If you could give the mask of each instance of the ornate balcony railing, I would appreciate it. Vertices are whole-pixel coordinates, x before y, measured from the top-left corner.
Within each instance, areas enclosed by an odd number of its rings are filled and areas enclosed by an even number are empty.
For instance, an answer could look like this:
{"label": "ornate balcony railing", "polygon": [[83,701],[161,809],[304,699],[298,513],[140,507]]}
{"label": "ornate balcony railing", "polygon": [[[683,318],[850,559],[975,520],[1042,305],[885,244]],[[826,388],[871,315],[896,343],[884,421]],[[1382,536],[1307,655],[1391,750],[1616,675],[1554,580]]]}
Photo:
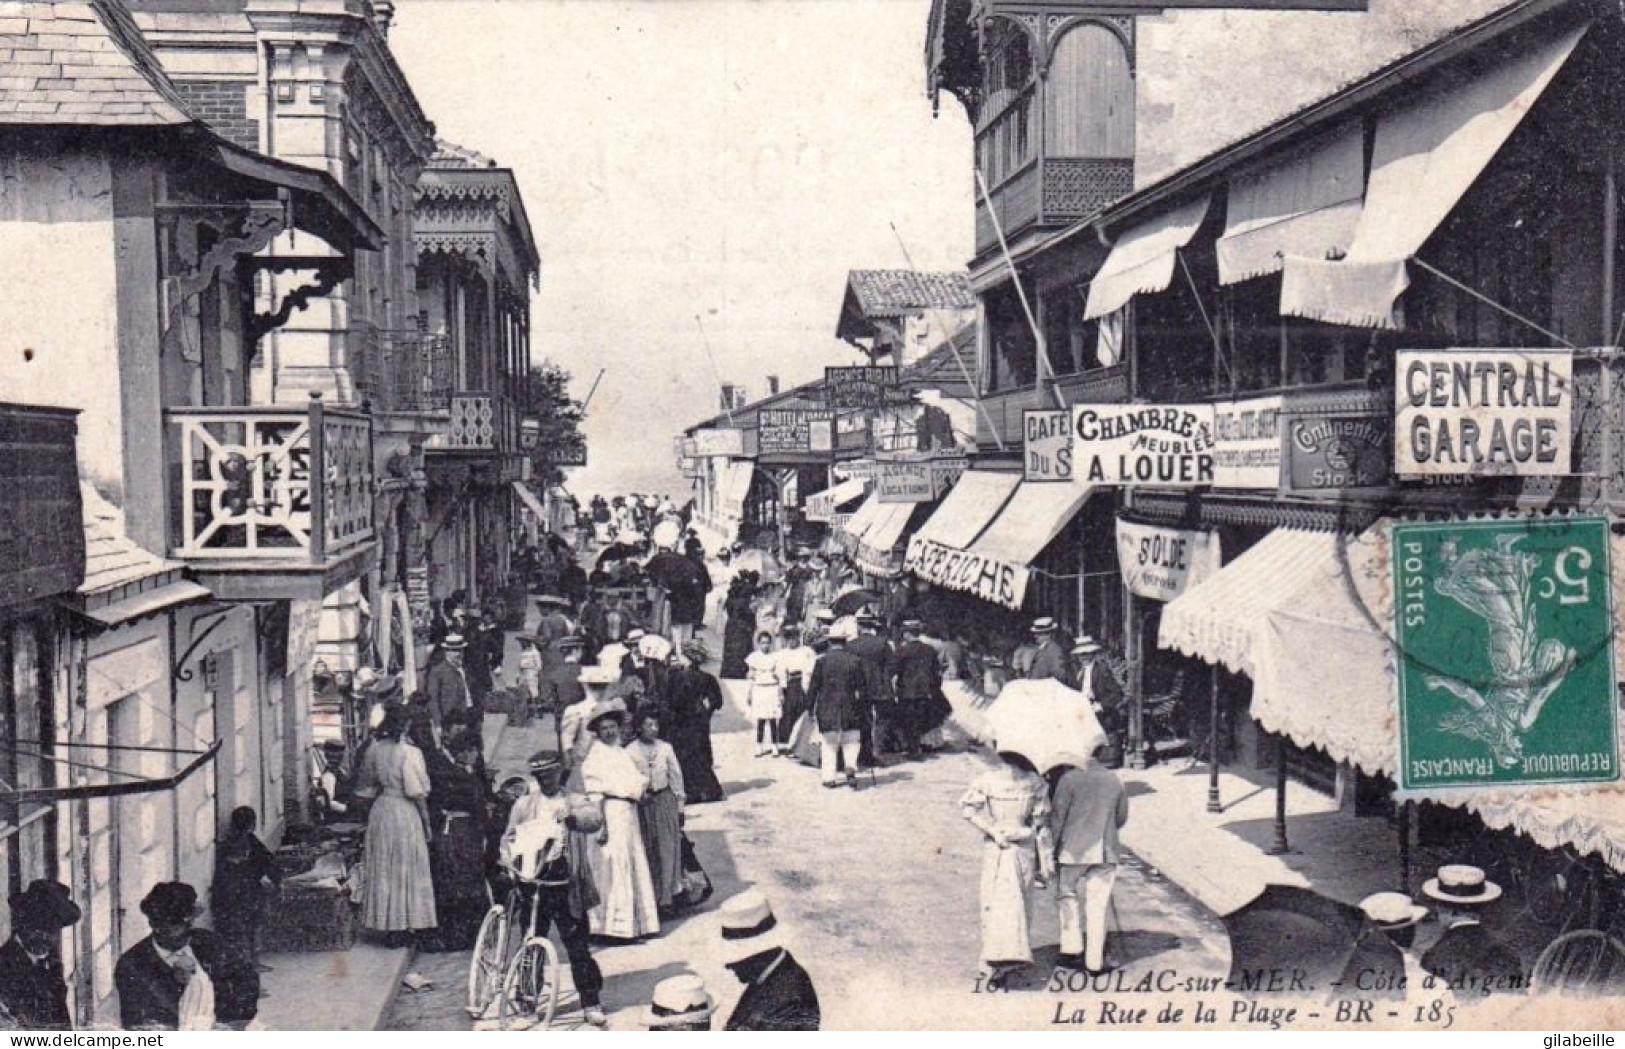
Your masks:
{"label": "ornate balcony railing", "polygon": [[[982,399],[982,410],[977,413],[977,441],[980,448],[993,448],[997,443],[989,424],[995,427],[1006,446],[1020,450],[1023,441],[1024,411],[1028,409],[1054,408],[1058,406],[1051,384],[1046,382],[1042,389],[1027,388],[988,395]],[[1063,376],[1054,381],[1060,390],[1062,399],[1067,405],[1124,402],[1128,396],[1128,374],[1126,365],[1122,363],[1069,376]]]}
{"label": "ornate balcony railing", "polygon": [[379,329],[365,324],[352,325],[349,334],[350,371],[359,396],[379,412],[443,412],[448,410],[456,381],[454,353],[448,336],[414,330]]}
{"label": "ornate balcony railing", "polygon": [[178,476],[173,555],[186,560],[250,560],[321,565],[372,540],[372,421],[365,412],[327,407],[314,397],[307,407],[258,406],[172,409],[166,412]]}
{"label": "ornate balcony railing", "polygon": [[456,393],[450,397],[451,425],[448,433],[431,441],[429,446],[456,451],[488,451],[505,453],[515,451],[519,446],[519,419],[508,400],[500,395],[488,393]]}

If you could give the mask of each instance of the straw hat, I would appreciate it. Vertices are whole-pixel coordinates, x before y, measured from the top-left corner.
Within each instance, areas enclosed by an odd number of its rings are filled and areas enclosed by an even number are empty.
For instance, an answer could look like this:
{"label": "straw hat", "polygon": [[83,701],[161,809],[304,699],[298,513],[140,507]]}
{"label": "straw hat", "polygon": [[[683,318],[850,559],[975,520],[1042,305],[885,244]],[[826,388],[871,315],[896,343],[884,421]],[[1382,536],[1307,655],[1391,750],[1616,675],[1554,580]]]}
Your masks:
{"label": "straw hat", "polygon": [[594,731],[599,722],[614,717],[624,728],[629,716],[626,703],[620,698],[605,700],[594,708],[587,722],[587,730]]}
{"label": "straw hat", "polygon": [[1091,637],[1086,636],[1078,639],[1071,650],[1071,655],[1086,655],[1097,654],[1104,651],[1103,645]]}
{"label": "straw hat", "polygon": [[778,937],[770,935],[777,925],[776,917],[765,895],[753,888],[742,891],[723,903],[719,910],[721,933],[724,944],[725,964],[730,966],[770,948],[778,945]]}
{"label": "straw hat", "polygon": [[598,665],[591,665],[582,667],[577,679],[580,684],[590,686],[606,686],[612,685],[619,679],[619,672],[617,668]]}
{"label": "straw hat", "polygon": [[460,634],[452,633],[446,635],[439,645],[442,649],[448,651],[461,651],[467,647],[465,638]]}
{"label": "straw hat", "polygon": [[1036,635],[1049,634],[1054,633],[1057,629],[1057,622],[1051,617],[1046,616],[1036,619],[1031,626],[1031,632]]}
{"label": "straw hat", "polygon": [[689,971],[661,981],[654,987],[649,1004],[644,1010],[642,1022],[645,1027],[655,1029],[686,1027],[706,1023],[716,1011],[716,1003],[700,977]]}
{"label": "straw hat", "polygon": [[1428,913],[1427,908],[1415,903],[1410,896],[1400,892],[1386,891],[1369,895],[1359,903],[1359,907],[1375,924],[1386,930],[1396,930],[1414,925]]}
{"label": "straw hat", "polygon": [[1473,906],[1492,902],[1501,896],[1502,890],[1500,886],[1488,880],[1483,869],[1475,866],[1458,864],[1440,866],[1436,877],[1425,882],[1422,891],[1425,896],[1447,904]]}

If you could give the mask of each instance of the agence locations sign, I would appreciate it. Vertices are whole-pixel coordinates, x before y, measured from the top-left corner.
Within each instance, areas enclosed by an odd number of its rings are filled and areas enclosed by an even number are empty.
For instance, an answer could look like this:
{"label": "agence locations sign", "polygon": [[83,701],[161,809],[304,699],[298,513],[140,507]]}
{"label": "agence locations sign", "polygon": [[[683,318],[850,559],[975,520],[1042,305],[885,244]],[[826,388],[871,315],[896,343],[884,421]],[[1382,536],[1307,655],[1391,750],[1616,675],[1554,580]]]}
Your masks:
{"label": "agence locations sign", "polygon": [[1395,468],[1400,476],[1480,475],[1553,476],[1571,473],[1572,353],[1565,350],[1496,350],[1456,349],[1437,351],[1401,351],[1396,354]]}

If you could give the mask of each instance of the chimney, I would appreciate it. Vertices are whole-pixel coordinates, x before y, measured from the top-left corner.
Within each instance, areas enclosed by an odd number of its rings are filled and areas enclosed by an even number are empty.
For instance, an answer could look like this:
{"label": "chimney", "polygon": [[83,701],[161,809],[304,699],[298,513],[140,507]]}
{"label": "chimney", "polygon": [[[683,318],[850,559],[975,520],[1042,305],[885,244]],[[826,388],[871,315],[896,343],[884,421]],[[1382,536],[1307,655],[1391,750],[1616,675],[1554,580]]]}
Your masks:
{"label": "chimney", "polygon": [[380,34],[387,39],[389,31],[393,23],[396,7],[394,0],[372,0],[373,16],[373,22]]}
{"label": "chimney", "polygon": [[768,396],[777,395],[780,391],[780,380],[778,376],[770,374],[767,378]]}

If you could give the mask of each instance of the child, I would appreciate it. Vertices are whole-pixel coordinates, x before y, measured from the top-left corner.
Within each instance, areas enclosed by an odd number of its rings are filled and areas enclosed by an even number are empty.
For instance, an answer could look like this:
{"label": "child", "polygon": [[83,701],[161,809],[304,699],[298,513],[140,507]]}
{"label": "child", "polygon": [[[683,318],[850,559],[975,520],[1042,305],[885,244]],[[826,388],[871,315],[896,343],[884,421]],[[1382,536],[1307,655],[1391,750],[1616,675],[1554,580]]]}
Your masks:
{"label": "child", "polygon": [[748,715],[757,725],[757,746],[755,757],[781,753],[777,721],[783,716],[783,698],[778,673],[778,662],[773,652],[773,635],[764,631],[757,635],[757,650],[745,658],[747,674],[750,685],[747,701]]}
{"label": "child", "polygon": [[268,886],[279,886],[281,877],[272,854],[256,835],[257,814],[254,808],[242,805],[231,813],[226,837],[218,844],[211,899],[216,932],[226,944],[257,965],[261,972],[271,971],[271,967],[258,963],[257,935],[263,921]]}

